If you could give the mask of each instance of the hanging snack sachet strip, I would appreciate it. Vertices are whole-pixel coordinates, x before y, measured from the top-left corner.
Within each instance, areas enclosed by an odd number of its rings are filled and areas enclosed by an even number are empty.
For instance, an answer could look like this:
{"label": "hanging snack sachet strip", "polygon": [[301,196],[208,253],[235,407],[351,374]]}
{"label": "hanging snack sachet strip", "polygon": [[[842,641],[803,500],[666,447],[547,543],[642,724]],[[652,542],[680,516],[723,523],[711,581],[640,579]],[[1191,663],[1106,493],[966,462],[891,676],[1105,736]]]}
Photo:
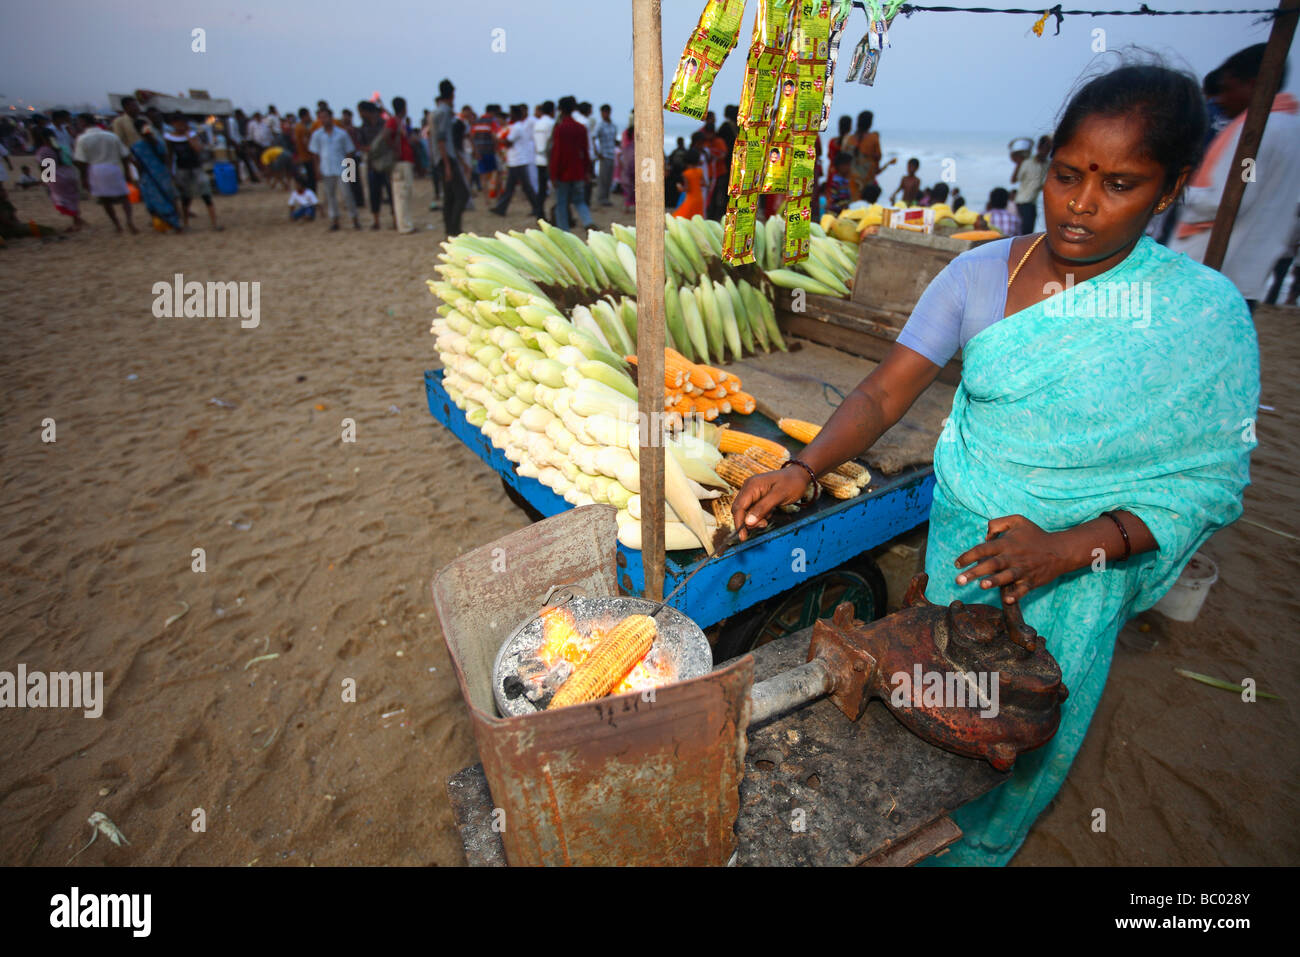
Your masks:
{"label": "hanging snack sachet strip", "polygon": [[828,128],[833,95],[834,77],[837,62],[839,45],[852,8],[852,0],[841,0],[839,8],[832,20],[828,51],[822,112],[822,117],[819,129],[823,132]]}
{"label": "hanging snack sachet strip", "polygon": [[868,29],[855,48],[846,78],[850,82],[856,80],[864,85],[873,86],[883,49],[892,45],[889,39],[889,28],[904,0],[888,0],[883,4],[878,0],[864,0],[869,24]]}
{"label": "hanging snack sachet strip", "polygon": [[779,81],[785,64],[791,33],[791,21],[795,0],[758,0],[749,55],[738,110],[738,134],[733,147],[733,156],[728,190],[729,199],[724,221],[723,260],[735,266],[753,260],[754,229],[759,195],[764,184],[764,173],[767,166],[767,148]]}
{"label": "hanging snack sachet strip", "polygon": [[799,0],[789,56],[783,77],[773,137],[782,152],[774,158],[769,149],[769,183],[788,194],[784,210],[786,224],[782,253],[783,262],[789,264],[806,258],[809,250],[812,199],[816,156],[815,142],[823,117],[828,57],[833,16],[841,10],[841,5],[827,0]]}
{"label": "hanging snack sachet strip", "polygon": [[708,0],[695,30],[687,41],[669,92],[664,108],[669,111],[702,119],[707,111],[712,86],[718,70],[736,44],[743,16],[745,0]]}

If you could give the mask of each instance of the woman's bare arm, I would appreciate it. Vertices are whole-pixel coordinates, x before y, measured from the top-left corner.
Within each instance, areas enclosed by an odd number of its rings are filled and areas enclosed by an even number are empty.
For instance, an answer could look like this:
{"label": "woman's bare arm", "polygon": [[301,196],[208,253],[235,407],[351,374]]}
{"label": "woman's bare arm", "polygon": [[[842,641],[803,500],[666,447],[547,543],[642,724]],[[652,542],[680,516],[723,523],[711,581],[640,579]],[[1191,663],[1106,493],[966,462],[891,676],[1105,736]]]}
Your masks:
{"label": "woman's bare arm", "polygon": [[[828,420],[817,437],[797,456],[819,476],[866,451],[892,426],[899,421],[919,396],[939,375],[941,368],[915,351],[896,343],[881,362],[845,399]],[[747,480],[735,499],[732,510],[736,527],[742,528],[741,541],[747,537],[745,529],[763,527],[770,512],[778,506],[796,501],[808,485],[807,472],[797,467],[760,474]]]}

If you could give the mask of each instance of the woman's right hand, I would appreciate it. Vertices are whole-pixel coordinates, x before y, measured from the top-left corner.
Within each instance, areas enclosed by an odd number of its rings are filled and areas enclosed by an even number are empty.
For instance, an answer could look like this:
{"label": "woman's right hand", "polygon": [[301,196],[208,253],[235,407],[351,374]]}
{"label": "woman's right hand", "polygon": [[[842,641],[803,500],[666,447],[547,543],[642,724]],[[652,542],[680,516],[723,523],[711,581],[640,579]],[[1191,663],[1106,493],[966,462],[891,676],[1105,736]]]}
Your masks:
{"label": "woman's right hand", "polygon": [[758,474],[747,479],[733,501],[732,512],[735,527],[741,529],[739,540],[745,541],[750,531],[756,531],[767,526],[766,518],[778,506],[794,503],[802,497],[810,483],[804,470],[797,468],[785,468]]}

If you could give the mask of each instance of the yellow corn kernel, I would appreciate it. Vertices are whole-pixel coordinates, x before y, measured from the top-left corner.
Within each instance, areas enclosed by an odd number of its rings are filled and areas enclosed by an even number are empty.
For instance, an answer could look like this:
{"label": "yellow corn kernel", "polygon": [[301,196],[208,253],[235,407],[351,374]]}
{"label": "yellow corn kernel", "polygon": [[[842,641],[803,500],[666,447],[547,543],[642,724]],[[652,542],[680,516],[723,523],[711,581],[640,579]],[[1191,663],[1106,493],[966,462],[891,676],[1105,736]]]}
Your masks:
{"label": "yellow corn kernel", "polygon": [[780,418],[777,423],[782,432],[795,439],[806,444],[811,442],[821,431],[821,426],[802,420],[790,418]]}
{"label": "yellow corn kernel", "polygon": [[590,701],[608,695],[651,650],[657,631],[654,619],[644,615],[632,615],[619,622],[596,646],[554,696],[549,707],[554,708]]}
{"label": "yellow corn kernel", "polygon": [[766,449],[781,458],[782,462],[789,460],[790,454],[785,447],[775,441],[730,428],[723,428],[719,434],[719,450],[724,453],[733,452],[742,453],[751,446],[755,446]]}

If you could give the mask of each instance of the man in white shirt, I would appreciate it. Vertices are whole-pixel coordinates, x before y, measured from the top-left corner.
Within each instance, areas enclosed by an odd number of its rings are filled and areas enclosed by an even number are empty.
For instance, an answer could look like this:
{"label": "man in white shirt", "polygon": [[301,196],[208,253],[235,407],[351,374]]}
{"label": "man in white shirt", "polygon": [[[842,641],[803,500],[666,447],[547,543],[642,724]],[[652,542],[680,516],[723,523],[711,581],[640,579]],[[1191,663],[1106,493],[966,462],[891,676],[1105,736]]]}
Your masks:
{"label": "man in white shirt", "polygon": [[541,201],[532,185],[530,174],[534,167],[536,151],[535,140],[535,127],[525,104],[515,104],[510,109],[510,124],[507,131],[507,179],[505,188],[498,203],[491,208],[492,212],[500,216],[505,216],[516,185],[520,186],[532,206],[532,218],[542,218]]}
{"label": "man in white shirt", "polygon": [[[1288,213],[1300,197],[1300,105],[1292,95],[1282,92],[1274,98],[1258,153],[1250,167],[1254,178],[1247,182],[1220,271],[1233,281],[1252,309],[1265,294],[1274,263],[1283,255],[1291,225]],[[1228,175],[1237,174],[1232,165],[1265,47],[1262,43],[1234,54],[1220,68],[1220,89],[1214,100],[1222,112],[1233,120],[1214,138],[1200,167],[1189,181],[1180,221],[1170,247],[1202,263]],[[1280,85],[1285,86],[1285,71]]]}
{"label": "man in white shirt", "polygon": [[1016,188],[1014,202],[1019,213],[1021,234],[1032,233],[1035,225],[1038,199],[1046,179],[1052,142],[1050,136],[1043,135],[1038,139],[1036,155],[1029,156],[1026,151],[1019,154],[1013,154],[1013,158],[1020,157],[1012,178]]}
{"label": "man in white shirt", "polygon": [[544,204],[548,191],[548,166],[552,132],[555,124],[554,113],[555,105],[553,101],[547,100],[536,107],[534,122],[534,138],[536,158],[537,188],[540,204]]}
{"label": "man in white shirt", "polygon": [[[309,138],[308,149],[314,159],[317,181],[321,193],[325,198],[331,223],[330,230],[337,231],[339,214],[338,193],[342,175],[348,173],[350,183],[357,174],[356,162],[351,156],[353,149],[352,139],[344,130],[334,124],[332,112],[328,106],[322,106],[316,114],[322,125]],[[350,187],[342,190],[346,207],[355,229],[360,230],[356,201]]]}
{"label": "man in white shirt", "polygon": [[94,118],[87,114],[82,114],[81,119],[86,129],[76,138],[73,148],[73,158],[81,174],[82,185],[101,203],[118,233],[122,231],[113,208],[116,204],[122,206],[129,231],[136,234],[128,195],[129,151],[119,138],[110,131],[94,124]]}

